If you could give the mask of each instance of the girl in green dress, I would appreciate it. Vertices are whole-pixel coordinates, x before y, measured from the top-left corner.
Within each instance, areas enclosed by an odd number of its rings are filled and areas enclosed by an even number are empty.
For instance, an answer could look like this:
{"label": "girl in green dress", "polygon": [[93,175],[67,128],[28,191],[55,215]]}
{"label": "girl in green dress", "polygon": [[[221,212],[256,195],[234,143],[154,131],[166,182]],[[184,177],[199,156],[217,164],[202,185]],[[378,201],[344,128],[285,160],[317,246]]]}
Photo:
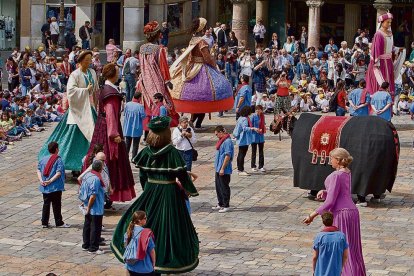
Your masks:
{"label": "girl in green dress", "polygon": [[147,139],[148,145],[132,160],[140,170],[140,181],[143,188],[143,193],[130,207],[122,217],[117,226],[111,244],[111,249],[119,260],[123,263],[124,244],[122,240],[135,211],[140,210],[145,211],[147,215],[147,222],[146,227],[152,229],[155,239],[156,262],[155,271],[159,273],[173,274],[187,272],[196,268],[198,264],[199,243],[197,235],[186,206],[182,192],[176,183],[177,178],[186,192],[192,196],[198,196],[197,191],[188,175],[185,163],[177,149],[171,143],[171,132],[169,128],[171,119],[166,116],[153,118],[148,125],[150,132]]}

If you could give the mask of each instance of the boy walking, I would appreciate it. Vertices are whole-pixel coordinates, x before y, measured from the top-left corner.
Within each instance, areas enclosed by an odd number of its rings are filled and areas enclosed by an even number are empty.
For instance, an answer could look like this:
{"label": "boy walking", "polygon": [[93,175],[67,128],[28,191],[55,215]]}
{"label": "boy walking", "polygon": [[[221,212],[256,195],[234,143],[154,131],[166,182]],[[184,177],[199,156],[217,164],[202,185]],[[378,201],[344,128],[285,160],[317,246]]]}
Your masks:
{"label": "boy walking", "polygon": [[83,241],[82,250],[99,255],[106,253],[102,250],[99,250],[99,245],[101,237],[102,223],[104,211],[105,197],[105,185],[102,179],[101,174],[103,167],[103,162],[99,160],[95,160],[92,164],[92,171],[85,174],[83,178],[79,193],[79,198],[83,203],[85,210],[85,218],[83,230]]}
{"label": "boy walking", "polygon": [[325,227],[315,238],[313,249],[313,268],[315,276],[340,276],[342,269],[348,258],[348,245],[344,233],[340,232],[337,227],[333,226],[333,214],[330,212],[325,212],[322,216],[322,220]]}
{"label": "boy walking", "polygon": [[221,124],[215,128],[215,135],[219,140],[216,144],[215,169],[215,184],[218,201],[218,204],[214,207],[211,208],[214,210],[218,210],[219,213],[224,213],[230,211],[229,204],[231,192],[229,185],[232,171],[232,167],[231,163],[233,159],[234,155],[234,147],[230,136]]}
{"label": "boy walking", "polygon": [[50,206],[52,205],[56,227],[61,228],[68,228],[71,226],[64,223],[61,214],[61,209],[62,191],[64,191],[65,175],[65,170],[63,162],[59,155],[58,142],[50,142],[48,145],[49,156],[45,156],[39,161],[38,166],[37,175],[40,182],[39,190],[43,195],[44,202],[42,212],[42,220],[41,220],[43,228],[49,228]]}

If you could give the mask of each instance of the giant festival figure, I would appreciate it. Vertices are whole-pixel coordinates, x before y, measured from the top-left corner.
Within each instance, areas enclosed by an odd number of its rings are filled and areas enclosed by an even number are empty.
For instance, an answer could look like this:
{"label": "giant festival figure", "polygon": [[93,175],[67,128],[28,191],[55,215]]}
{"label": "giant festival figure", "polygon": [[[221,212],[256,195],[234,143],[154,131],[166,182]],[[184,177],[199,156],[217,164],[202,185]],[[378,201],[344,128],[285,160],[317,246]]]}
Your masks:
{"label": "giant festival figure", "polygon": [[232,109],[234,101],[232,88],[230,82],[218,70],[214,59],[210,54],[207,42],[202,37],[206,27],[207,21],[203,18],[196,18],[193,22],[191,32],[193,36],[186,51],[172,64],[170,71],[173,87],[171,94],[177,111],[189,113],[207,113]]}
{"label": "giant festival figure", "polygon": [[89,68],[92,60],[92,51],[83,51],[78,58],[79,68],[72,72],[69,78],[67,86],[67,99],[70,106],[59,123],[51,135],[41,149],[38,156],[39,160],[43,157],[49,154],[47,146],[50,142],[54,141],[61,145],[59,153],[67,170],[72,170],[76,176],[81,171],[83,158],[87,152],[93,135],[96,117],[96,113],[93,105],[95,93],[99,87],[95,71]]}
{"label": "giant festival figure", "polygon": [[[395,75],[400,71],[402,64],[401,60],[405,60],[405,52],[402,48],[400,49],[394,47],[393,36],[391,29],[391,24],[394,16],[390,13],[386,13],[378,17],[378,22],[380,23],[380,27],[373,37],[372,46],[371,44],[370,61],[366,76],[366,89],[371,95],[380,90],[381,84],[387,81],[390,85],[389,90],[393,99],[395,94]],[[393,61],[393,54],[397,55],[395,64]]]}
{"label": "giant festival figure", "polygon": [[141,73],[137,83],[137,90],[141,92],[143,96],[143,102],[147,116],[144,122],[144,130],[148,131],[147,125],[153,114],[159,106],[154,101],[154,95],[160,93],[163,95],[168,112],[168,116],[172,118],[171,126],[177,126],[179,116],[175,109],[171,96],[168,89],[173,87],[170,81],[171,79],[167,59],[167,51],[163,46],[158,44],[158,42],[161,36],[160,26],[157,21],[152,21],[144,26],[144,33],[148,42],[142,45],[140,48],[139,58]]}
{"label": "giant festival figure", "polygon": [[[132,200],[136,196],[134,186],[134,180],[122,131],[121,121],[120,123],[122,100],[122,95],[115,84],[118,79],[119,73],[118,67],[114,63],[109,63],[103,67],[102,75],[105,79],[105,83],[100,90],[98,97],[98,117],[90,146],[88,152],[88,156],[92,154],[96,144],[103,145],[105,156],[106,154],[106,163],[109,171],[110,185],[110,197],[111,201],[123,202]],[[88,157],[84,160],[90,160]]]}

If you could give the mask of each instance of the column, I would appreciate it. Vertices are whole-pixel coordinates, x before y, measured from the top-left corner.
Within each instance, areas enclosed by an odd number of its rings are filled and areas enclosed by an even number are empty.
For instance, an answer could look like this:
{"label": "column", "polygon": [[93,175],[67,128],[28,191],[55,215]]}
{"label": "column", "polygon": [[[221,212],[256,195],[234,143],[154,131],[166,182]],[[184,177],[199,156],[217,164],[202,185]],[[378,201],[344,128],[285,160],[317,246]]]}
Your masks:
{"label": "column", "polygon": [[[202,17],[208,20],[207,15],[207,11],[208,7],[207,4],[208,0],[199,0],[200,10],[200,17]],[[212,22],[208,22],[208,25],[211,25]]]}
{"label": "column", "polygon": [[123,50],[130,48],[133,52],[138,49],[141,44],[145,43],[145,37],[143,32],[144,24],[144,9],[145,5],[144,0],[124,0],[124,20],[123,25],[124,23],[123,46]]}
{"label": "column", "polygon": [[[85,24],[85,20],[86,21],[92,22],[91,23],[92,28],[94,28],[93,21],[93,16],[94,0],[77,0],[76,12],[75,25],[75,34],[78,41],[80,42],[81,40],[79,36],[79,30],[81,26]],[[94,44],[94,38],[92,35],[91,40],[91,50]]]}
{"label": "column", "polygon": [[183,16],[182,21],[183,25],[182,29],[185,30],[187,30],[191,28],[192,22],[192,1],[190,0],[188,0],[183,3]]}
{"label": "column", "polygon": [[358,4],[345,4],[345,25],[344,36],[344,40],[348,42],[348,46],[352,48],[352,46],[354,43],[353,39],[356,32],[358,28],[361,28],[361,6]]}
{"label": "column", "polygon": [[149,3],[149,21],[156,21],[160,24],[165,21],[165,18],[164,13],[165,7],[164,0],[150,0]]}
{"label": "column", "polygon": [[377,30],[379,28],[378,17],[381,15],[386,13],[392,8],[392,4],[390,0],[375,0],[374,4],[373,5],[374,7],[377,11],[377,15],[375,19],[376,24],[377,28],[376,28]]}
{"label": "column", "polygon": [[232,31],[234,31],[235,35],[238,39],[239,43],[244,40],[246,45],[248,42],[248,7],[247,0],[230,0],[233,4],[232,26]]}
{"label": "column", "polygon": [[309,8],[309,13],[308,34],[308,47],[314,46],[317,50],[320,44],[320,10],[321,6],[325,3],[321,0],[309,0],[305,2]]}
{"label": "column", "polygon": [[204,0],[208,2],[207,6],[208,6],[207,14],[207,18],[206,18],[208,22],[207,25],[210,26],[215,27],[216,22],[218,21],[218,18],[217,13],[218,15],[217,6],[218,8],[217,1],[219,1],[220,0]]}
{"label": "column", "polygon": [[[28,15],[26,16],[22,16],[21,18],[20,25],[20,48],[22,49],[27,46],[31,46],[31,1],[29,0],[21,0],[20,6],[21,12],[21,14]],[[17,33],[19,30],[16,29]],[[39,32],[40,34],[40,30],[39,28]]]}
{"label": "column", "polygon": [[269,9],[269,1],[267,0],[256,0],[256,20],[260,19],[263,21],[263,25],[264,25],[267,31],[265,35],[265,41],[268,36],[269,38],[269,31],[270,27],[268,21],[269,23],[268,17],[269,17],[268,13]]}
{"label": "column", "polygon": [[[30,27],[28,28],[24,28],[27,33],[30,37],[24,36],[23,38],[23,33],[21,40],[23,39],[21,46],[23,48],[29,45],[33,48],[37,48],[42,42],[42,35],[40,30],[43,24],[46,23],[45,6],[45,2],[42,0],[31,0],[31,7],[30,12],[26,9],[25,9],[30,15],[28,21],[23,15],[22,18],[22,23],[26,23],[29,21]],[[30,1],[23,1],[25,2],[29,2],[28,5],[30,5]],[[22,16],[24,13],[22,9]],[[22,31],[23,29],[23,24],[22,25]]]}

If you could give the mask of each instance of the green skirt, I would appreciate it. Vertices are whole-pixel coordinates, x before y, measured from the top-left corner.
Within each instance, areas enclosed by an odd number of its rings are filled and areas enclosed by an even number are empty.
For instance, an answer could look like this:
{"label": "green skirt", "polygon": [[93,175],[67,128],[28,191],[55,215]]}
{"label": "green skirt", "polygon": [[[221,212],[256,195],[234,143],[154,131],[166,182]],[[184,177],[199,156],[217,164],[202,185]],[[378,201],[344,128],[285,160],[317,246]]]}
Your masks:
{"label": "green skirt", "polygon": [[[76,124],[67,124],[68,111],[66,111],[62,119],[58,124],[51,135],[42,147],[38,155],[38,159],[41,160],[44,156],[51,155],[48,151],[48,144],[53,141],[57,142],[59,145],[59,155],[62,159],[64,163],[65,170],[76,171],[81,171],[82,167],[82,160],[86,154],[89,148],[90,143],[85,137],[79,128]],[[95,109],[91,107],[92,111],[92,115],[95,123],[97,117]]]}
{"label": "green skirt", "polygon": [[154,184],[149,181],[140,197],[133,203],[120,220],[116,228],[111,244],[111,248],[118,260],[124,262],[123,257],[124,249],[124,235],[135,211],[141,210],[146,212],[147,219],[147,223],[145,227],[150,228],[154,234],[155,238],[156,265],[155,270],[158,273],[173,274],[184,273],[192,270],[196,268],[198,264],[199,244],[198,237],[186,207],[182,192],[176,184]]}

